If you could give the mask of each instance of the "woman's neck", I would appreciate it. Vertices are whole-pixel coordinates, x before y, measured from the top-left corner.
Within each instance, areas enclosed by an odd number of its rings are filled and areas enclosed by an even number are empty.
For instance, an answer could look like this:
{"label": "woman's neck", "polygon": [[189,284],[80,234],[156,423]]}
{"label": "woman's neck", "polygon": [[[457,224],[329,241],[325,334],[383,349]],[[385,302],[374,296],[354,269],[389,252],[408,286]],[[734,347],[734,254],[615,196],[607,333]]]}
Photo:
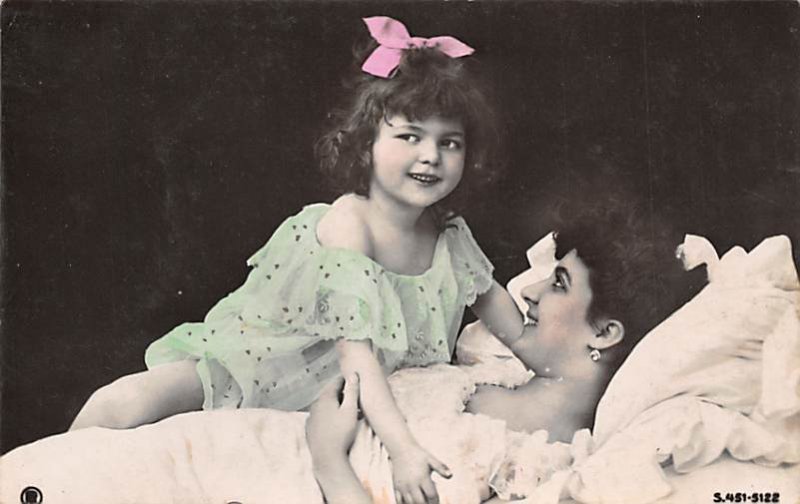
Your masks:
{"label": "woman's neck", "polygon": [[[543,377],[537,376],[515,390],[522,416],[531,425],[526,425],[525,430],[535,430],[543,428],[548,430],[551,441],[571,442],[574,433],[583,428],[591,428],[596,407],[605,389],[604,371],[599,365],[595,371],[564,376]],[[544,417],[534,409],[544,408],[548,410]]]}

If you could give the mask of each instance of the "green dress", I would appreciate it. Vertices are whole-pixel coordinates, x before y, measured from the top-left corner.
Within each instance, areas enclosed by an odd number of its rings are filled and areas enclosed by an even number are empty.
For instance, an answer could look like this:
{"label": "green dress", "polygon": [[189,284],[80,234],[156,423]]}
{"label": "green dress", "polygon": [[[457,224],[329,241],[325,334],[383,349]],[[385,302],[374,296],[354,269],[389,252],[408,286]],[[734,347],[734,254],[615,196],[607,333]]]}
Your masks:
{"label": "green dress", "polygon": [[330,208],[329,204],[312,204],[285,221],[264,246],[247,261],[252,270],[243,285],[216,304],[201,323],[184,323],[151,344],[144,355],[148,369],[167,362],[195,359],[204,390],[204,409],[264,407],[295,411],[309,407],[326,383],[340,374],[334,342],[340,338],[371,341],[376,357],[387,374],[398,368],[450,362],[465,308],[491,287],[493,266],[481,251],[462,217],[451,218],[438,238],[431,267],[420,275],[403,275],[390,272],[359,252],[321,246],[316,237],[317,223]]}

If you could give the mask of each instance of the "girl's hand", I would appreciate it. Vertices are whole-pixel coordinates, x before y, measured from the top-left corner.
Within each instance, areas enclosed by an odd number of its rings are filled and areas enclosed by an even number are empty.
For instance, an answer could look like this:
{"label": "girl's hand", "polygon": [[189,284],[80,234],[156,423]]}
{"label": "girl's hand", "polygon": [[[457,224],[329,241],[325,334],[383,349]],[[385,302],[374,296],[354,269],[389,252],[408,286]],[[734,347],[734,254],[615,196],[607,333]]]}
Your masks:
{"label": "girl's hand", "polygon": [[357,373],[360,379],[360,388],[361,404],[368,422],[390,454],[393,470],[396,497],[398,504],[424,504],[428,502],[437,502],[436,490],[430,478],[430,471],[435,470],[445,477],[449,477],[450,471],[434,457],[420,447],[413,437],[395,401],[384,374],[369,342],[338,340],[337,345],[340,367],[345,374]]}
{"label": "girl's hand", "polygon": [[392,455],[392,462],[395,496],[398,504],[415,504],[438,503],[438,497],[435,486],[430,476],[431,470],[435,471],[445,478],[450,478],[452,475],[449,469],[441,462],[425,450],[418,446],[414,446]]}
{"label": "girl's hand", "polygon": [[522,336],[524,329],[522,314],[508,291],[494,281],[491,288],[486,292],[478,297],[477,301],[472,306],[472,311],[484,324],[505,346],[509,347]]}

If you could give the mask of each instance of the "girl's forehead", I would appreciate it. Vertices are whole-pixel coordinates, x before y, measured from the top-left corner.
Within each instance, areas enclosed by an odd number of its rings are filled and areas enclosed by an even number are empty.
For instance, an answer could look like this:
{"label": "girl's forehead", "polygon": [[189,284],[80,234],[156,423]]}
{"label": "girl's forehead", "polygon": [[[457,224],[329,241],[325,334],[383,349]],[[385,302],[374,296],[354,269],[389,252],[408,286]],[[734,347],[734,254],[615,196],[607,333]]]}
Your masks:
{"label": "girl's forehead", "polygon": [[434,114],[430,114],[423,116],[408,116],[402,113],[387,114],[382,121],[391,126],[395,127],[408,126],[415,126],[425,128],[439,128],[464,132],[465,127],[460,119]]}

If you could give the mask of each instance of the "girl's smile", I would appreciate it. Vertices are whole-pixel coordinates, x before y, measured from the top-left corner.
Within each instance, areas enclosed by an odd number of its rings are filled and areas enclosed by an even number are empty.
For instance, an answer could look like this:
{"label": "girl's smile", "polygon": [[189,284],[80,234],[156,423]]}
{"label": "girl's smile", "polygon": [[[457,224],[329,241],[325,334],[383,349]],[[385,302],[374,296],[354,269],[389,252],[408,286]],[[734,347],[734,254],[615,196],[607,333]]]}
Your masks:
{"label": "girl's smile", "polygon": [[388,199],[403,206],[424,209],[440,201],[452,192],[460,182],[463,171],[466,149],[464,129],[460,122],[436,117],[420,120],[410,121],[400,114],[381,121],[372,150],[373,172],[370,187],[370,198]]}

